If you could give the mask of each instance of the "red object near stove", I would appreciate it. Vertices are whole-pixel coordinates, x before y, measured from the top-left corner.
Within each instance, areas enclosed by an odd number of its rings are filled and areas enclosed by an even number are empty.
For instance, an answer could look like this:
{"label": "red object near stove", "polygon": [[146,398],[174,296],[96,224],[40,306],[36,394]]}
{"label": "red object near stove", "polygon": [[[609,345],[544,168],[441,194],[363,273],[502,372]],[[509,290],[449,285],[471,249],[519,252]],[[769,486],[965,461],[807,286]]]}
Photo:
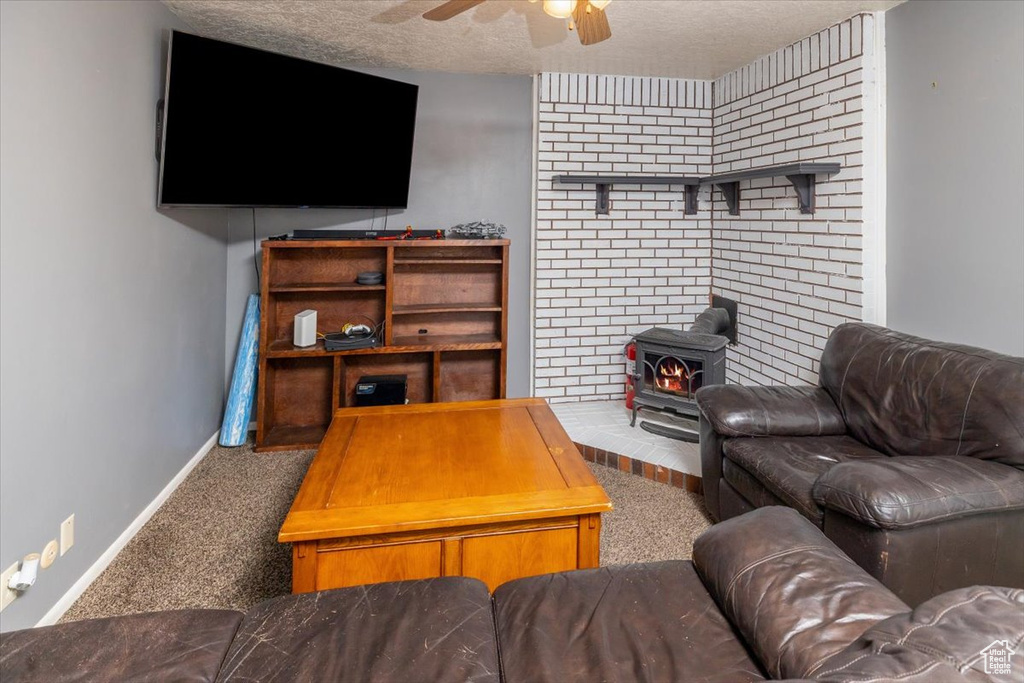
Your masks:
{"label": "red object near stove", "polygon": [[636,346],[634,341],[631,341],[626,345],[624,354],[626,358],[626,374],[625,391],[626,397],[625,401],[627,409],[632,409],[635,395],[634,381],[636,353]]}

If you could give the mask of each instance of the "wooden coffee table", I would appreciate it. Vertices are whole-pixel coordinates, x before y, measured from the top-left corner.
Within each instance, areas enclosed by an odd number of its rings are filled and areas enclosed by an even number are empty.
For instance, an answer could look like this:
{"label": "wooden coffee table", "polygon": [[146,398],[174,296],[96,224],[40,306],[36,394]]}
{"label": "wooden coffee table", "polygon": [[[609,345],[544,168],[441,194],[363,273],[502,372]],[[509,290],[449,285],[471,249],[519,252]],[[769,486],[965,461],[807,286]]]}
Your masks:
{"label": "wooden coffee table", "polygon": [[280,530],[279,542],[293,544],[293,593],[378,582],[446,576],[468,576],[482,579],[491,590],[510,579],[556,571],[595,567],[599,564],[600,513],[613,509],[610,500],[543,399],[516,399],[342,409],[337,411]]}

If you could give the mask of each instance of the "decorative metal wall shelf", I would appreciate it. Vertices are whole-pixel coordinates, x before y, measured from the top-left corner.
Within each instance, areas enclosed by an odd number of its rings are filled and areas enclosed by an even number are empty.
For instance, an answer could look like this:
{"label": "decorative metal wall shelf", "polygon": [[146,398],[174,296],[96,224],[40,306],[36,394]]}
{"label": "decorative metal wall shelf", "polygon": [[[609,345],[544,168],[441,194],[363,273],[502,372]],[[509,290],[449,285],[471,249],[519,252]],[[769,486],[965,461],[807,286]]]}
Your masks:
{"label": "decorative metal wall shelf", "polygon": [[596,185],[596,215],[605,215],[609,213],[610,202],[609,197],[612,186],[618,184],[641,185],[683,185],[685,194],[684,216],[697,214],[697,194],[700,186],[712,184],[718,187],[724,195],[730,215],[739,215],[740,182],[748,179],[784,176],[792,183],[797,193],[801,214],[813,214],[815,209],[815,176],[836,174],[842,166],[836,162],[810,162],[766,167],[703,177],[652,175],[559,175],[554,177],[555,183],[568,184]]}
{"label": "decorative metal wall shelf", "polygon": [[820,174],[826,175],[838,172],[842,166],[837,162],[816,162],[814,163],[801,163],[768,167],[708,176],[700,179],[700,185],[714,184],[721,190],[725,198],[730,215],[739,215],[740,181],[757,178],[784,176],[791,182],[796,190],[801,214],[813,214],[815,209],[815,175]]}
{"label": "decorative metal wall shelf", "polygon": [[702,180],[696,177],[653,175],[559,175],[554,177],[555,182],[561,184],[594,184],[596,188],[596,215],[608,215],[610,204],[609,195],[612,186],[618,184],[641,185],[683,185],[685,194],[684,215],[692,215],[697,213],[697,192]]}

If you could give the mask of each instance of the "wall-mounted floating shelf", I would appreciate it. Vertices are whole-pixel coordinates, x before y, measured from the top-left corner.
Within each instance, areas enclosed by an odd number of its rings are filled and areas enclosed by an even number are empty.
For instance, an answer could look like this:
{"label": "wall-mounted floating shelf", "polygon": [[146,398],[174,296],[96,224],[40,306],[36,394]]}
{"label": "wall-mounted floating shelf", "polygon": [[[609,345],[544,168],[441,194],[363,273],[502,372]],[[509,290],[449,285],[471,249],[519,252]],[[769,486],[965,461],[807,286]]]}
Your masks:
{"label": "wall-mounted floating shelf", "polygon": [[801,214],[813,214],[815,207],[815,176],[819,174],[828,175],[840,171],[841,165],[835,162],[815,162],[813,163],[801,163],[768,167],[708,176],[700,179],[700,185],[714,184],[721,190],[725,198],[730,215],[739,215],[740,181],[757,178],[786,176],[796,189]]}
{"label": "wall-mounted floating shelf", "polygon": [[555,182],[561,184],[594,184],[596,188],[596,215],[608,215],[610,206],[609,193],[612,186],[618,184],[641,185],[683,185],[685,193],[684,215],[692,215],[697,213],[697,192],[703,179],[695,177],[656,175],[559,175],[554,177]]}

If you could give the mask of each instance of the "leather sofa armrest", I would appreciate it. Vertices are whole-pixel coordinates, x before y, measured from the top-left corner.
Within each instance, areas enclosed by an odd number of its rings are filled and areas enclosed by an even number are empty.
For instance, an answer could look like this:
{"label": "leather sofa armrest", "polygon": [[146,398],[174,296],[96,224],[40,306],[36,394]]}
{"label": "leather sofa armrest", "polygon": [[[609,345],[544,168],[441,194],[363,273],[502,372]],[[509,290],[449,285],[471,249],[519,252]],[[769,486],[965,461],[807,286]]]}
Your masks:
{"label": "leather sofa armrest", "polygon": [[812,524],[791,508],[765,507],[715,525],[696,540],[693,552],[694,565],[717,604],[773,678],[804,678],[822,662],[840,652],[879,621],[911,610],[906,604],[848,558]]}
{"label": "leather sofa armrest", "polygon": [[1020,658],[1013,655],[1024,637],[1024,590],[999,587],[974,586],[944,593],[923,603],[909,613],[892,617],[872,627],[844,651],[824,662],[814,674],[814,680],[831,683],[845,683],[870,680],[931,681],[956,681],[981,680],[1006,683],[1021,681]]}
{"label": "leather sofa armrest", "polygon": [[988,512],[1024,509],[1024,472],[1007,465],[965,456],[937,456],[923,457],[899,456],[841,463],[831,468],[816,481],[813,491],[815,501],[821,506],[841,513],[872,527],[893,530],[910,528],[924,524]]}
{"label": "leather sofa armrest", "polygon": [[700,388],[695,395],[701,414],[718,434],[728,437],[810,436],[842,435],[846,433],[846,425],[842,415],[825,388],[808,386],[804,387],[773,386],[767,387],[732,385],[711,385]]}

